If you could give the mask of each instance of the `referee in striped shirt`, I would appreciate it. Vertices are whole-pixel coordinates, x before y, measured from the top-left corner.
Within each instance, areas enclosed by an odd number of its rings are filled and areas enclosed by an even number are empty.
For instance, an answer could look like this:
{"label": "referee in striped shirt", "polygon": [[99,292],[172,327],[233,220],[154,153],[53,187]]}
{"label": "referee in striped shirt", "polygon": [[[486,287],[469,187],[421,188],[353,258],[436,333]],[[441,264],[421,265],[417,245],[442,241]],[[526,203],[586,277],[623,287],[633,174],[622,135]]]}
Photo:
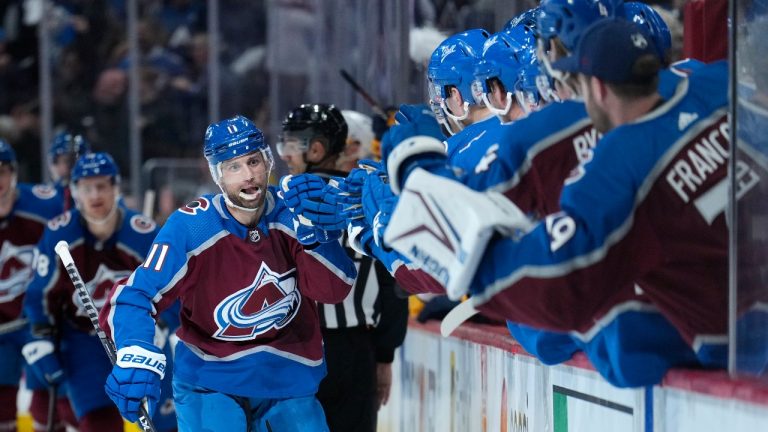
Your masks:
{"label": "referee in striped shirt", "polygon": [[[319,304],[318,309],[322,329],[328,374],[321,383],[317,396],[324,408],[330,432],[372,432],[376,430],[377,410],[388,398],[392,379],[391,366],[396,348],[402,344],[406,333],[408,312],[406,299],[396,296],[395,281],[382,264],[371,258],[357,253],[348,246],[346,234],[343,238],[348,253],[355,263],[358,271],[358,277],[349,295],[340,304]],[[347,141],[348,127],[339,109],[332,105],[316,104],[304,104],[290,111],[283,121],[283,139],[278,150],[282,160],[288,165],[291,174],[310,172],[327,180],[333,176],[346,177],[347,173],[337,170],[336,163]]]}

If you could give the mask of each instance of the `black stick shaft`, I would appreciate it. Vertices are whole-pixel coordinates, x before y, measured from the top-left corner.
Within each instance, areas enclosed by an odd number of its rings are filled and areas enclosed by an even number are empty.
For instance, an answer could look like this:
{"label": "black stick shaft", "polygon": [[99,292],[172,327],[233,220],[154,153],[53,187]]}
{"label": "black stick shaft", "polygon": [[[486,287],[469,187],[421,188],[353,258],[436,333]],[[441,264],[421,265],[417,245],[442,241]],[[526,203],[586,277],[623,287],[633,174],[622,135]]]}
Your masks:
{"label": "black stick shaft", "polygon": [[341,75],[348,84],[370,105],[374,113],[379,116],[386,120],[388,119],[388,116],[384,110],[378,102],[344,69],[340,69],[339,71]]}

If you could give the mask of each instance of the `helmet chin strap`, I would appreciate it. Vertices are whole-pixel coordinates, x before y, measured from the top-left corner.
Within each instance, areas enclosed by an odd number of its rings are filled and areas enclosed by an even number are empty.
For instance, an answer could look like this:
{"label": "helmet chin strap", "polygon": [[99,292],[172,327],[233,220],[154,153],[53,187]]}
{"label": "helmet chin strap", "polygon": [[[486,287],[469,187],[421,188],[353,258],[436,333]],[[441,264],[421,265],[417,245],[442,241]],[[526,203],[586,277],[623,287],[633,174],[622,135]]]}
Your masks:
{"label": "helmet chin strap", "polygon": [[501,119],[501,116],[507,115],[509,113],[512,103],[513,94],[509,92],[506,92],[506,103],[505,107],[501,109],[494,106],[490,101],[486,93],[482,93],[482,99],[488,109],[494,114]]}

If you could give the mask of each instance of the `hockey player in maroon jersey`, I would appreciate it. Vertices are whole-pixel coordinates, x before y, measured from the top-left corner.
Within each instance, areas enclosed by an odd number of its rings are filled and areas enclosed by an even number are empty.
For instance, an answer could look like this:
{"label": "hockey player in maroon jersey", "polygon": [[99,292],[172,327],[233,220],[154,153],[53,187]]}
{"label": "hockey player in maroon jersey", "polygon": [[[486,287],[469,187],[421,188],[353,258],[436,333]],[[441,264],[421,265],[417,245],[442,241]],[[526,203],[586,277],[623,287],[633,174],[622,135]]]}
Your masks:
{"label": "hockey player in maroon jersey", "polygon": [[[301,243],[295,234],[299,223],[267,181],[273,165],[272,154],[259,129],[250,120],[240,116],[212,124],[206,131],[204,151],[213,178],[223,193],[203,196],[174,212],[156,238],[144,263],[139,266],[124,285],[117,285],[101,315],[101,323],[116,342],[118,360],[106,384],[107,392],[128,420],[136,420],[140,403],[146,397],[152,410],[167,361],[153,342],[155,314],[179,299],[181,303],[179,338],[174,361],[174,394],[180,431],[232,431],[236,430],[319,431],[327,430],[322,408],[315,397],[320,381],[326,373],[316,301],[335,304],[346,297],[356,276],[355,267],[338,241],[339,234],[304,229]],[[137,355],[150,359],[146,364],[129,361]]]}

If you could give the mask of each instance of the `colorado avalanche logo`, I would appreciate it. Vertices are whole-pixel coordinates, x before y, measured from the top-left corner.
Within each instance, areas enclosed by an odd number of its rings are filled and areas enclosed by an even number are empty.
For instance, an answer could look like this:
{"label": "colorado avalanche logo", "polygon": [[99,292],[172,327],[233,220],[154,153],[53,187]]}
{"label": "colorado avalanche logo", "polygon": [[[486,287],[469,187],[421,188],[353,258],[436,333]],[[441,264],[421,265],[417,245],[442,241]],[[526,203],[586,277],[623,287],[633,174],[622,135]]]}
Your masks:
{"label": "colorado avalanche logo", "polygon": [[[86,289],[90,295],[96,307],[101,310],[105,303],[112,287],[117,281],[130,276],[131,270],[112,270],[102,263],[99,266],[95,275],[90,281],[85,284]],[[76,291],[72,292],[72,303],[77,307],[76,316],[88,317],[84,307]]]}
{"label": "colorado avalanche logo", "polygon": [[297,315],[301,302],[301,296],[296,287],[295,268],[283,274],[275,273],[263,262],[252,284],[238,291],[224,299],[216,308],[214,312],[214,318],[219,330],[213,335],[217,340],[240,341],[251,340],[273,329],[279,329],[287,325]]}
{"label": "colorado avalanche logo", "polygon": [[6,240],[0,249],[0,303],[7,302],[15,298],[24,293],[27,285],[32,278],[33,272],[34,245],[18,246],[12,244]]}

